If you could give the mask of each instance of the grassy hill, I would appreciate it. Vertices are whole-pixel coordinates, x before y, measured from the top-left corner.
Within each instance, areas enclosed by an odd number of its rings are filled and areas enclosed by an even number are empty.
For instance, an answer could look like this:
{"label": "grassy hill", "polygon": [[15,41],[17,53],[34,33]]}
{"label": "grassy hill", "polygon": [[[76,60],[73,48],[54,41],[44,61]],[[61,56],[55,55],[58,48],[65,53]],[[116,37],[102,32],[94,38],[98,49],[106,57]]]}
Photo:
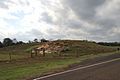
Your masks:
{"label": "grassy hill", "polygon": [[93,42],[86,41],[72,40],[64,40],[60,41],[54,41],[57,42],[64,42],[65,46],[66,46],[70,49],[68,51],[63,54],[67,54],[65,53],[70,54],[76,55],[74,54],[77,53],[78,53],[78,55],[92,54],[95,54],[104,53],[116,51],[116,48],[112,47],[104,46],[99,45]]}
{"label": "grassy hill", "polygon": [[[74,40],[59,40],[51,42],[54,43],[63,43],[66,48],[67,46],[68,50],[60,53],[62,54],[60,55],[65,56],[77,56],[75,55],[79,56],[93,54],[105,53],[110,52],[116,51],[116,48],[106,46],[102,46],[95,43],[86,41]],[[9,60],[9,54],[13,55],[12,56],[12,59],[17,59],[28,58],[30,57],[30,53],[31,49],[35,48],[33,47],[38,47],[42,45],[43,44],[45,43],[30,43],[28,44],[17,45],[1,48],[0,49],[0,61]],[[57,53],[52,53],[54,54],[48,54],[47,57],[51,55],[51,56],[55,56],[56,55],[57,57]]]}

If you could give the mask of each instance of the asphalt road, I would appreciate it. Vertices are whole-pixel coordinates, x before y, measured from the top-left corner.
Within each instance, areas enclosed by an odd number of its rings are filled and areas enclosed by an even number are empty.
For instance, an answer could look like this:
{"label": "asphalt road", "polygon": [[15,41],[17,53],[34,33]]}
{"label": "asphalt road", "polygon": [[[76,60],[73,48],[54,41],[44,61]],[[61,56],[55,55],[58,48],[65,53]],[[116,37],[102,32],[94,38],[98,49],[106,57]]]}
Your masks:
{"label": "asphalt road", "polygon": [[[99,59],[99,58],[95,60],[92,61],[92,59],[89,63],[89,60],[85,62],[86,65],[79,67],[74,68],[67,72],[60,73],[53,75],[48,76],[41,78],[36,78],[36,80],[120,80],[120,55],[112,55],[114,56],[107,57],[103,57]],[[83,62],[82,66],[84,64]],[[88,62],[89,64],[86,63]]]}

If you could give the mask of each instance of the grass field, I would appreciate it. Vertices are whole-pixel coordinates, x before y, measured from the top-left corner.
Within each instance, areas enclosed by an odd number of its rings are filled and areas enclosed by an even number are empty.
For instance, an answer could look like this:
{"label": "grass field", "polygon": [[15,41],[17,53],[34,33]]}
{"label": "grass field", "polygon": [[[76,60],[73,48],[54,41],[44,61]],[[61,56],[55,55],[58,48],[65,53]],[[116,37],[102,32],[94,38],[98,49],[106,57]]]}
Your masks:
{"label": "grass field", "polygon": [[28,44],[16,45],[3,48],[0,48],[0,61],[5,61],[10,59],[9,55],[10,53],[13,60],[16,59],[14,60],[19,59],[26,58],[30,57],[30,52],[27,52],[27,50],[31,48],[39,45],[41,43],[30,43],[32,44]]}
{"label": "grass field", "polygon": [[[77,41],[63,41],[61,42],[65,42],[66,45],[69,46],[70,51],[64,52],[62,54],[63,56],[61,57],[52,57],[57,54],[49,54],[45,57],[40,57],[30,58],[30,55],[29,50],[34,47],[40,45],[40,43],[29,44],[25,44],[21,45],[7,47],[5,48],[1,48],[0,51],[0,80],[23,80],[28,78],[42,75],[48,72],[52,73],[52,72],[61,70],[66,67],[74,63],[78,63],[86,59],[92,58],[100,56],[105,56],[113,54],[116,50],[117,49],[113,47],[109,47],[98,45],[96,44],[91,42]],[[12,60],[13,61],[9,62],[9,53],[13,54],[12,55]],[[76,57],[76,53],[78,53],[79,57]],[[64,56],[65,55],[70,55],[68,56]]]}

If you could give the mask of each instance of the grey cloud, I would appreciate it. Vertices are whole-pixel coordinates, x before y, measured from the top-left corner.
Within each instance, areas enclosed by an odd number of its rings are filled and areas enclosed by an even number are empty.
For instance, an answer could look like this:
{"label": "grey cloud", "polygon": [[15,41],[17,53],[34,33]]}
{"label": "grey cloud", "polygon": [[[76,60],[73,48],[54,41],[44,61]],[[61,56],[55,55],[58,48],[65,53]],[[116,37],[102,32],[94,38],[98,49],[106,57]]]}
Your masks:
{"label": "grey cloud", "polygon": [[[120,36],[119,38],[120,33],[118,32],[113,31],[112,29],[118,27],[120,27],[120,5],[119,5],[120,3],[117,3],[117,6],[111,2],[114,1],[118,1],[120,2],[119,0],[60,0],[61,2],[61,4],[57,6],[53,6],[51,1],[49,0],[40,0],[38,1],[42,1],[43,5],[46,6],[55,14],[51,15],[48,14],[50,14],[49,11],[45,11],[41,16],[43,17],[41,18],[40,18],[39,22],[43,21],[49,24],[49,25],[53,25],[53,26],[55,29],[50,29],[45,32],[48,34],[45,34],[40,31],[36,29],[34,29],[25,33],[25,35],[23,34],[21,35],[24,35],[26,39],[29,38],[29,39],[33,38],[38,37],[55,38],[53,39],[60,38],[76,38],[80,39],[81,38],[85,39],[87,36],[87,39],[101,41],[120,41]],[[8,8],[8,7],[5,2],[9,0],[1,0],[0,3],[0,7],[4,7]],[[29,2],[26,2],[29,0],[25,0],[25,2],[19,2],[22,4],[29,5]],[[55,31],[56,28],[61,29],[59,30]],[[108,8],[107,10],[108,6],[110,6],[109,10]],[[56,16],[54,21],[54,16]],[[102,15],[98,14],[101,13]],[[109,5],[110,3],[112,5]],[[111,34],[115,33],[114,34],[114,35]],[[61,7],[58,6],[63,6]],[[56,19],[57,17],[57,21]]]}
{"label": "grey cloud", "polygon": [[19,0],[19,2],[21,5],[25,5],[29,6],[30,5],[29,0],[23,0],[25,1]]}
{"label": "grey cloud", "polygon": [[9,9],[9,5],[7,4],[14,4],[16,3],[10,0],[0,0],[0,7],[4,9]]}
{"label": "grey cloud", "polygon": [[[66,25],[66,27],[72,28],[72,29],[78,29],[82,27],[82,23],[79,20],[68,20],[67,22],[64,22],[64,25]],[[66,24],[67,24],[67,25]]]}
{"label": "grey cloud", "polygon": [[44,36],[50,39],[62,39],[66,37],[67,35],[68,34],[63,34],[64,31],[57,31],[53,29],[48,29],[47,31],[47,35]]}
{"label": "grey cloud", "polygon": [[71,0],[64,0],[64,3],[67,4],[68,4],[68,5],[78,16],[79,17],[83,19],[92,19],[95,15],[96,12],[95,11],[96,8],[105,2],[105,0],[73,0],[75,1]]}
{"label": "grey cloud", "polygon": [[[80,29],[81,30],[85,32],[86,33],[88,33],[88,39],[98,40],[99,42],[99,40],[104,41],[104,40],[108,41],[112,40],[116,41],[115,40],[119,41],[120,39],[119,35],[118,34],[120,33],[113,32],[117,34],[113,36],[109,36],[111,35],[110,32],[112,29],[113,28],[117,27],[115,26],[120,26],[120,22],[119,18],[120,10],[119,12],[120,6],[116,9],[112,8],[112,6],[116,6],[114,4],[112,5],[111,6],[111,10],[109,10],[114,12],[108,12],[110,13],[109,17],[108,15],[104,15],[100,16],[97,14],[100,13],[101,10],[98,9],[102,8],[105,12],[104,7],[105,7],[109,6],[107,5],[109,4],[105,4],[110,2],[114,0],[109,1],[103,0],[73,0],[75,1],[71,0],[63,0],[62,2],[65,7],[66,7],[67,4],[67,8],[68,6],[70,10],[71,9],[78,18],[79,19],[75,19],[71,20],[70,19],[66,17],[65,20],[67,22],[63,22],[64,27],[66,27],[73,30],[77,30],[76,31]],[[87,36],[81,33],[79,33],[73,32],[75,33],[70,32],[73,34],[79,37],[80,36]],[[87,23],[90,25],[85,25],[85,23]],[[68,12],[69,14],[69,9]]]}
{"label": "grey cloud", "polygon": [[[63,7],[64,8],[58,8],[58,7],[54,10],[53,10],[55,13],[56,18],[57,16],[57,20],[55,21],[53,21],[53,16],[51,16],[50,17],[49,12],[45,12],[42,14],[42,18],[40,18],[40,21],[44,21],[49,24],[53,25],[55,28],[58,27],[59,27],[60,30],[56,31],[54,29],[48,30],[47,31],[48,34],[47,35],[43,34],[36,34],[36,32],[39,33],[39,31],[32,31],[32,34],[38,35],[42,35],[48,38],[54,38],[52,39],[61,38],[76,38],[80,39],[81,38],[86,39],[87,36],[87,39],[101,41],[118,41],[120,40],[119,33],[113,32],[110,33],[110,31],[117,26],[120,26],[120,21],[118,17],[120,12],[119,9],[115,9],[117,10],[115,11],[111,8],[111,11],[114,11],[114,12],[110,14],[111,16],[109,17],[106,15],[99,16],[98,13],[100,13],[101,10],[99,10],[100,8],[105,9],[101,7],[104,5],[105,7],[108,6],[105,1],[107,0],[62,0],[61,3]],[[111,36],[111,33],[115,33],[115,35]],[[70,17],[74,15],[77,17]],[[43,3],[47,6],[48,4]],[[111,2],[109,1],[107,1],[107,2]],[[72,10],[72,15],[71,13]]]}
{"label": "grey cloud", "polygon": [[41,21],[46,21],[44,22],[53,24],[54,23],[52,17],[48,14],[50,13],[44,12],[44,14],[43,12],[41,16],[43,17],[39,19],[39,23]]}
{"label": "grey cloud", "polygon": [[44,35],[41,31],[36,29],[33,29],[25,33],[31,34],[30,35],[35,37],[40,38]]}
{"label": "grey cloud", "polygon": [[40,39],[44,37],[44,34],[40,31],[36,29],[31,29],[33,30],[30,30],[26,32],[19,32],[15,34],[14,33],[11,37],[10,35],[10,38],[15,38],[19,40],[22,40],[27,42],[29,40],[34,40],[36,38]]}
{"label": "grey cloud", "polygon": [[[9,9],[8,3],[15,4],[17,3],[12,2],[14,1],[8,0],[0,0],[0,8]],[[20,0],[18,0],[21,5],[30,5],[30,4],[28,0],[24,0],[24,2]]]}
{"label": "grey cloud", "polygon": [[8,5],[5,3],[9,1],[10,0],[0,0],[0,7],[3,8],[8,9]]}

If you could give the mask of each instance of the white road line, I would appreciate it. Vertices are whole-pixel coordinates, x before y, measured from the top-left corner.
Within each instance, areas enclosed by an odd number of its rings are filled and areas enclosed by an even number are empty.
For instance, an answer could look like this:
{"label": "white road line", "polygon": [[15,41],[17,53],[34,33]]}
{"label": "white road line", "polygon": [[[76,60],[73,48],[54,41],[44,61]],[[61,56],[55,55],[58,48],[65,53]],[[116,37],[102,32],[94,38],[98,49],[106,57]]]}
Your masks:
{"label": "white road line", "polygon": [[108,63],[115,61],[120,60],[120,58],[115,58],[117,59],[113,59],[111,60],[102,62],[90,65],[82,67],[81,67],[74,69],[61,72],[49,75],[38,78],[32,80],[38,80],[43,79],[54,76],[63,74],[75,71],[83,69],[92,67],[103,64]]}

